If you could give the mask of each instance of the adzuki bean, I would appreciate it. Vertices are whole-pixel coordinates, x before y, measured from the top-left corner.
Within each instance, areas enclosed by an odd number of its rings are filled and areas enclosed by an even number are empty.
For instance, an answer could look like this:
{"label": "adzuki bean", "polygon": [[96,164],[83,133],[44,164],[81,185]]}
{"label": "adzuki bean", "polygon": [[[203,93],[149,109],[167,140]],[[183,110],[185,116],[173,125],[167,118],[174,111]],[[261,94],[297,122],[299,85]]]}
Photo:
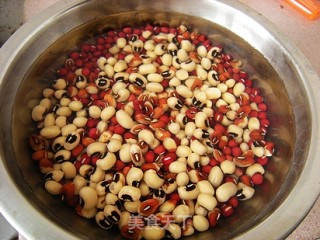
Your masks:
{"label": "adzuki bean", "polygon": [[[265,168],[275,149],[274,144],[266,137],[269,124],[266,101],[244,68],[243,61],[235,59],[219,45],[215,45],[208,37],[183,25],[176,27],[149,24],[134,29],[128,26],[118,30],[109,30],[96,37],[95,41],[83,43],[78,49],[69,53],[65,62],[58,71],[50,86],[44,89],[40,100],[31,111],[31,118],[37,125],[38,131],[31,136],[29,142],[33,150],[32,159],[38,163],[40,171],[44,174],[45,189],[52,195],[58,195],[82,217],[94,219],[101,228],[108,229],[118,226],[123,237],[131,239],[157,239],[168,237],[176,239],[215,227],[220,219],[231,216],[241,202],[254,196],[256,186],[263,184]],[[145,219],[156,216],[156,226],[148,225]]]}

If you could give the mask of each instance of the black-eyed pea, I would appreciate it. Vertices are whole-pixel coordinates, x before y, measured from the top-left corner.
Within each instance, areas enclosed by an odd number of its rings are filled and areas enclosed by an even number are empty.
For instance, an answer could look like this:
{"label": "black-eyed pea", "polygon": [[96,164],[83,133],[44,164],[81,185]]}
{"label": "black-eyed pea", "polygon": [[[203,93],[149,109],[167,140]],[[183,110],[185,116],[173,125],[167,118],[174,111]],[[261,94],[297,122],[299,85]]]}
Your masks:
{"label": "black-eyed pea", "polygon": [[153,50],[153,53],[157,55],[158,56],[159,56],[163,55],[166,51],[166,45],[161,43],[157,43],[159,44],[156,44]]}
{"label": "black-eyed pea", "polygon": [[81,138],[79,133],[75,131],[71,133],[69,133],[69,134],[65,136],[65,142],[63,143],[63,147],[67,150],[73,150],[80,142]]}
{"label": "black-eyed pea", "polygon": [[45,113],[47,110],[45,106],[41,105],[36,105],[32,110],[31,116],[34,122],[35,121],[40,121],[44,119]]}
{"label": "black-eyed pea", "polygon": [[51,147],[54,152],[56,152],[63,149],[63,146],[65,142],[66,137],[65,136],[61,136],[56,138],[55,138],[52,143]]}
{"label": "black-eyed pea", "polygon": [[148,51],[153,51],[155,47],[155,43],[153,39],[149,39],[151,40],[147,40],[144,44],[144,49]]}
{"label": "black-eyed pea", "polygon": [[230,109],[234,111],[238,111],[240,108],[240,104],[238,103],[231,103],[233,104],[229,104]]}
{"label": "black-eyed pea", "polygon": [[139,66],[138,71],[139,73],[143,75],[147,75],[152,73],[156,73],[157,72],[157,68],[156,67],[153,63],[148,63],[150,64],[143,64]]}
{"label": "black-eyed pea", "polygon": [[106,205],[104,208],[104,214],[107,218],[108,220],[114,224],[115,224],[119,223],[121,216],[121,212],[116,206],[112,205]]}
{"label": "black-eyed pea", "polygon": [[[201,156],[200,155],[200,160],[199,161],[201,166],[208,166],[206,165],[210,164],[210,160],[209,156],[205,155]],[[208,150],[207,151],[208,153]]]}
{"label": "black-eyed pea", "polygon": [[184,85],[180,85],[176,87],[176,92],[177,90],[178,94],[185,98],[191,98],[193,96],[193,92],[187,87]]}
{"label": "black-eyed pea", "polygon": [[39,105],[46,107],[47,110],[49,110],[52,106],[54,102],[52,102],[54,101],[48,98],[44,98],[40,100]]}
{"label": "black-eyed pea", "polygon": [[204,155],[207,151],[207,150],[206,146],[202,144],[199,140],[195,139],[196,140],[192,140],[190,146],[191,151],[200,155]]}
{"label": "black-eyed pea", "polygon": [[163,239],[165,236],[165,229],[163,227],[156,225],[152,225],[148,226],[148,225],[144,227],[142,231],[142,235],[144,239],[149,240]]}
{"label": "black-eyed pea", "polygon": [[195,50],[195,46],[188,40],[185,39],[181,41],[180,45],[181,49],[185,50],[186,52],[190,52]]}
{"label": "black-eyed pea", "polygon": [[95,189],[92,188],[88,186],[84,186],[84,187],[80,189],[79,194],[80,199],[80,203],[83,208],[83,209],[87,210],[95,208],[97,204],[98,200],[98,196],[95,190]]}
{"label": "black-eyed pea", "polygon": [[262,176],[265,172],[265,170],[262,165],[258,163],[255,163],[253,164],[246,169],[245,174],[251,177],[256,173],[260,173]]}
{"label": "black-eyed pea", "polygon": [[141,192],[141,196],[145,197],[149,195],[151,191],[149,186],[142,180],[139,185],[139,188]]}
{"label": "black-eyed pea", "polygon": [[210,72],[209,70],[207,77],[208,75],[208,82],[209,82],[211,86],[216,87],[218,86],[220,82],[219,79],[219,75],[215,70],[211,70]]}
{"label": "black-eyed pea", "polygon": [[196,201],[194,213],[197,215],[206,216],[208,214],[208,210],[204,207],[202,206],[197,202]]}
{"label": "black-eyed pea", "polygon": [[126,143],[122,144],[120,149],[119,152],[119,156],[121,161],[125,163],[127,163],[131,162],[130,148],[131,144],[129,143]]}
{"label": "black-eyed pea", "polygon": [[101,156],[106,152],[107,148],[107,147],[104,143],[98,142],[94,142],[90,144],[87,147],[87,153],[90,157],[91,156],[98,153]]}
{"label": "black-eyed pea", "polygon": [[86,209],[82,207],[79,204],[76,208],[76,213],[82,217],[85,218],[89,219],[94,218],[95,218],[95,216],[98,210],[97,208]]}
{"label": "black-eyed pea", "polygon": [[194,169],[199,169],[200,167],[200,155],[198,153],[192,152],[187,158],[187,162],[188,166]]}
{"label": "black-eyed pea", "polygon": [[201,65],[203,68],[204,69],[207,71],[209,71],[211,68],[212,64],[211,60],[205,57],[202,57],[201,60]]}
{"label": "black-eyed pea", "polygon": [[155,189],[153,192],[152,198],[158,200],[158,203],[159,205],[165,202],[166,198],[166,192],[161,188],[159,189]]}
{"label": "black-eyed pea", "polygon": [[230,197],[234,196],[237,192],[238,188],[237,187],[234,183],[230,182],[226,182],[219,186],[216,190],[216,197],[219,202],[224,202],[228,201]]}
{"label": "black-eyed pea", "polygon": [[226,160],[220,163],[220,167],[223,173],[226,174],[233,174],[235,172],[236,168],[236,166],[234,162],[232,161]]}
{"label": "black-eyed pea", "polygon": [[211,211],[216,207],[218,203],[216,199],[213,195],[206,193],[201,193],[198,195],[197,202],[198,204],[206,209],[206,210]]}
{"label": "black-eyed pea", "polygon": [[215,188],[219,187],[223,180],[224,175],[220,167],[218,166],[214,166],[210,171],[208,176],[208,180],[212,185]]}
{"label": "black-eyed pea", "polygon": [[241,82],[237,82],[233,87],[233,93],[236,97],[240,97],[241,95],[245,90],[245,85]]}
{"label": "black-eyed pea", "polygon": [[239,147],[240,147],[241,151],[244,152],[248,151],[250,148],[248,144],[246,143],[248,142],[242,142]]}
{"label": "black-eyed pea", "polygon": [[260,129],[260,122],[258,118],[256,117],[251,117],[250,119],[249,117],[248,125],[248,129],[251,131]]}
{"label": "black-eyed pea", "polygon": [[78,173],[79,171],[80,176],[84,177],[86,179],[90,179],[90,177],[94,171],[95,170],[93,166],[88,164],[83,164],[82,166],[81,164],[81,168],[80,166]]}
{"label": "black-eyed pea", "polygon": [[[228,86],[224,83],[220,83],[217,85],[217,89],[218,87],[222,93],[226,93],[228,89]],[[226,101],[225,98],[224,101]]]}
{"label": "black-eyed pea", "polygon": [[60,170],[55,170],[51,171],[44,176],[44,181],[47,181],[52,180],[56,182],[60,182],[63,178],[64,176],[64,172]]}
{"label": "black-eyed pea", "polygon": [[183,69],[187,71],[187,72],[191,72],[195,70],[196,66],[196,63],[194,61],[190,60],[189,60],[185,62],[182,62],[180,66],[181,66],[181,69]]}
{"label": "black-eyed pea", "polygon": [[176,179],[177,186],[186,186],[189,182],[189,177],[187,173],[188,172],[181,172],[177,174]]}
{"label": "black-eyed pea", "polygon": [[209,138],[210,135],[208,131],[203,129],[198,128],[194,130],[193,135],[193,136],[199,140],[206,138]]}
{"label": "black-eyed pea", "polygon": [[212,47],[208,52],[206,57],[212,60],[217,57],[218,57],[221,51],[222,50],[218,47]]}
{"label": "black-eyed pea", "polygon": [[236,102],[236,100],[235,96],[231,93],[227,92],[223,92],[222,94],[222,98],[227,104],[231,104]]}
{"label": "black-eyed pea", "polygon": [[193,218],[193,225],[196,230],[200,232],[201,232],[205,231],[209,229],[209,223],[208,219],[204,216],[200,215],[194,215]]}
{"label": "black-eyed pea", "polygon": [[162,55],[161,58],[162,64],[170,67],[172,64],[172,60],[173,58],[171,54],[167,53],[166,53]]}
{"label": "black-eyed pea", "polygon": [[177,149],[177,145],[175,141],[173,141],[175,140],[169,137],[165,138],[163,141],[163,145],[165,148],[166,149],[170,152],[172,152],[176,150]]}
{"label": "black-eyed pea", "polygon": [[167,103],[170,108],[174,110],[180,110],[183,106],[183,104],[178,98],[174,97],[170,97],[167,99]]}
{"label": "black-eyed pea", "polygon": [[54,94],[55,98],[59,100],[69,95],[67,90],[62,89],[60,90],[56,90]]}
{"label": "black-eyed pea", "polygon": [[59,183],[53,180],[49,180],[45,182],[45,187],[46,191],[53,195],[60,195],[62,190],[62,184]]}
{"label": "black-eyed pea", "polygon": [[[115,195],[112,193],[110,193],[109,189],[110,183],[111,181],[104,180],[102,181],[101,181],[97,183],[96,184],[95,189],[98,196],[105,196],[105,202],[107,205],[107,202],[112,201],[113,201],[113,200],[112,196],[106,197],[110,194]],[[111,204],[110,202],[109,204]]]}
{"label": "black-eyed pea", "polygon": [[181,227],[177,224],[173,223],[169,223],[166,227],[165,229],[166,233],[166,237],[172,239],[177,239],[181,238],[182,232]]}
{"label": "black-eyed pea", "polygon": [[112,137],[107,143],[107,150],[112,153],[118,152],[121,148],[122,144],[121,141]]}
{"label": "black-eyed pea", "polygon": [[178,187],[178,191],[179,197],[183,200],[192,200],[197,198],[200,192],[200,191],[196,184],[191,183],[185,186],[180,186]]}
{"label": "black-eyed pea", "polygon": [[179,139],[181,140],[181,144],[179,145],[188,145],[189,141],[189,140],[186,136],[185,131],[181,129],[175,136]]}
{"label": "black-eyed pea", "polygon": [[153,82],[149,82],[151,83],[147,83],[146,86],[146,90],[152,92],[159,93],[163,92],[164,88],[163,90],[163,87],[161,83]]}
{"label": "black-eyed pea", "polygon": [[123,200],[124,201],[138,201],[140,199],[141,195],[141,190],[139,188],[131,186],[126,185],[121,188],[118,194],[119,199]]}
{"label": "black-eyed pea", "polygon": [[228,126],[227,130],[229,135],[236,139],[242,138],[243,132],[243,128],[239,127],[238,125],[232,124]]}
{"label": "black-eyed pea", "polygon": [[88,113],[87,115],[87,109],[82,109],[76,112],[76,117],[87,117]]}
{"label": "black-eyed pea", "polygon": [[236,196],[238,200],[243,201],[247,200],[253,197],[254,193],[255,193],[255,189],[240,182],[238,185],[237,189],[238,189],[236,193]]}
{"label": "black-eyed pea", "polygon": [[253,141],[253,143],[251,145],[251,149],[253,153],[256,157],[263,157],[265,154],[265,148],[263,146],[262,147],[258,141]]}
{"label": "black-eyed pea", "polygon": [[97,61],[97,65],[102,72],[104,69],[104,67],[107,63],[107,59],[104,57],[100,57]]}
{"label": "black-eyed pea", "polygon": [[229,120],[233,121],[238,117],[238,113],[235,111],[231,110],[226,113],[226,116]]}
{"label": "black-eyed pea", "polygon": [[120,109],[116,113],[116,118],[119,124],[123,127],[127,129],[131,129],[135,124],[135,123],[132,119],[130,115],[125,111]]}
{"label": "black-eyed pea", "polygon": [[71,101],[71,99],[66,97],[62,97],[64,98],[61,98],[59,103],[61,107],[68,107]]}
{"label": "black-eyed pea", "polygon": [[208,118],[207,114],[201,111],[199,112],[197,112],[195,116],[195,123],[196,127],[202,129],[206,129],[208,126]]}
{"label": "black-eyed pea", "polygon": [[64,178],[67,179],[72,179],[76,176],[77,172],[77,171],[74,164],[68,161],[61,163],[61,170],[62,170],[64,174]]}
{"label": "black-eyed pea", "polygon": [[185,221],[189,216],[190,218],[190,209],[187,205],[183,204],[179,204],[181,205],[176,206],[174,210],[173,209],[172,214],[176,223],[181,223]]}
{"label": "black-eyed pea", "polygon": [[61,162],[68,161],[71,157],[71,151],[64,149],[62,149],[58,151],[54,154],[54,161],[58,163],[63,163]]}
{"label": "black-eyed pea", "polygon": [[126,211],[122,211],[121,214],[120,220],[118,224],[118,228],[121,230],[123,226],[128,225],[129,222],[132,217],[132,214],[130,212]]}
{"label": "black-eyed pea", "polygon": [[53,89],[58,90],[65,89],[67,85],[67,83],[65,79],[61,78],[57,79],[52,82],[52,85]]}
{"label": "black-eyed pea", "polygon": [[102,228],[103,229],[110,229],[113,225],[113,224],[105,215],[103,211],[98,211],[95,215],[95,220],[98,226]]}
{"label": "black-eyed pea", "polygon": [[87,185],[87,181],[84,177],[79,174],[77,174],[72,181],[74,185],[74,193],[75,195],[79,195],[79,192],[81,188]]}
{"label": "black-eyed pea", "polygon": [[102,120],[106,122],[108,121],[115,115],[116,111],[114,107],[112,106],[108,106],[102,110],[100,116]]}
{"label": "black-eyed pea", "polygon": [[114,45],[113,46],[109,48],[109,53],[112,53],[110,54],[115,55],[121,51],[121,50],[116,44]]}
{"label": "black-eyed pea", "polygon": [[187,122],[185,126],[185,133],[187,137],[192,137],[197,128],[195,123],[191,121],[192,122]]}
{"label": "black-eyed pea", "polygon": [[228,87],[229,88],[233,88],[236,83],[237,82],[233,79],[231,78],[227,80],[226,79],[225,83]]}
{"label": "black-eyed pea", "polygon": [[117,61],[113,67],[115,72],[116,72],[116,73],[125,71],[128,67],[127,63],[123,60],[118,60],[120,61]]}
{"label": "black-eyed pea", "polygon": [[117,39],[116,43],[117,47],[121,49],[122,48],[125,46],[126,46],[127,42],[126,38],[121,37]]}
{"label": "black-eyed pea", "polygon": [[202,58],[205,58],[207,55],[207,48],[205,46],[201,45],[199,46],[198,46],[196,50],[197,50],[197,54]]}
{"label": "black-eyed pea", "polygon": [[182,62],[184,62],[188,60],[189,60],[189,56],[187,51],[186,50],[181,48],[181,50],[180,48],[177,52],[177,55],[178,59]]}
{"label": "black-eyed pea", "polygon": [[159,189],[164,183],[164,179],[158,175],[156,171],[152,169],[150,169],[144,172],[144,177],[143,179],[144,181],[150,188],[155,189]]}
{"label": "black-eyed pea", "polygon": [[126,176],[126,183],[130,186],[139,187],[140,184],[143,178],[143,171],[139,168],[135,167],[131,167]]}
{"label": "black-eyed pea", "polygon": [[124,202],[124,206],[125,210],[131,213],[137,213],[140,205],[142,203],[139,200],[137,201],[130,202],[128,201]]}
{"label": "black-eyed pea", "polygon": [[46,98],[52,98],[54,95],[54,89],[50,88],[45,88],[42,92],[43,97]]}
{"label": "black-eyed pea", "polygon": [[163,78],[161,74],[157,73],[152,73],[147,75],[147,80],[150,82],[157,83],[161,83],[163,80]]}
{"label": "black-eyed pea", "polygon": [[45,115],[43,122],[43,127],[45,127],[54,126],[55,124],[55,115],[53,113],[49,113]]}
{"label": "black-eyed pea", "polygon": [[105,171],[101,169],[98,166],[97,169],[96,167],[94,171],[90,176],[90,181],[97,183],[103,181],[105,177]]}
{"label": "black-eyed pea", "polygon": [[176,153],[178,157],[188,157],[192,152],[191,148],[189,146],[185,145],[181,145],[177,147]]}
{"label": "black-eyed pea", "polygon": [[170,124],[169,122],[168,129],[172,134],[178,134],[178,133],[180,130],[180,126],[179,124],[175,122],[171,122]]}
{"label": "black-eyed pea", "polygon": [[186,80],[189,76],[189,73],[184,69],[178,69],[176,72],[175,76],[180,80],[182,81]]}
{"label": "black-eyed pea", "polygon": [[68,124],[64,126],[61,129],[61,135],[64,136],[68,136],[68,135],[73,133],[77,130],[77,126],[73,124]]}
{"label": "black-eyed pea", "polygon": [[88,109],[89,116],[92,118],[96,119],[100,118],[101,114],[101,108],[95,105],[91,105]]}
{"label": "black-eyed pea", "polygon": [[215,192],[215,191],[211,183],[207,180],[202,180],[197,183],[197,187],[199,188],[200,194],[203,193],[208,194],[213,196]]}
{"label": "black-eyed pea", "polygon": [[75,84],[76,88],[79,89],[85,89],[87,85],[87,81],[86,77],[85,77],[82,75],[78,75],[77,77],[76,75]]}
{"label": "black-eyed pea", "polygon": [[[97,166],[98,167],[105,171],[109,170],[113,167],[117,160],[115,154],[111,152],[107,152],[101,159],[97,160],[96,164]],[[91,145],[90,143],[89,147]],[[105,144],[104,145],[105,147]]]}
{"label": "black-eyed pea", "polygon": [[69,105],[68,105],[71,110],[76,112],[80,111],[83,107],[83,106],[82,102],[74,100],[70,102]]}
{"label": "black-eyed pea", "polygon": [[208,75],[207,71],[200,67],[198,67],[196,71],[196,72],[198,79],[202,80],[202,81],[206,80]]}
{"label": "black-eyed pea", "polygon": [[187,170],[187,165],[184,163],[179,161],[176,161],[172,162],[169,166],[169,172],[173,173],[177,173],[177,174],[182,172],[186,172]]}

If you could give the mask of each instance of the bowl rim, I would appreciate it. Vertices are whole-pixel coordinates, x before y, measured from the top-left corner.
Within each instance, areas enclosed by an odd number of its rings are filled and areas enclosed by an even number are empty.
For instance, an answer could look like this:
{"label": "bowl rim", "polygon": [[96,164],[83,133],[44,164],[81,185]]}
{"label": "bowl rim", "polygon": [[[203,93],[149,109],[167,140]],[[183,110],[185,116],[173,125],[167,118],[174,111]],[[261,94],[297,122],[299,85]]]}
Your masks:
{"label": "bowl rim", "polygon": [[[317,150],[320,146],[320,128],[316,128],[316,123],[320,122],[320,111],[315,111],[311,116],[312,129],[310,145],[306,163],[302,172],[294,187],[287,197],[278,207],[273,214],[268,217],[249,231],[244,233],[235,239],[265,239],[266,235],[269,238],[281,238],[286,236],[294,229],[310,210],[320,193],[320,180],[317,176],[320,163],[317,159]],[[46,236],[46,226],[50,226],[54,228],[52,238],[59,238],[78,239],[74,235],[54,224],[37,211],[33,211],[33,207],[24,197],[22,193],[18,191],[11,176],[5,171],[6,167],[2,160],[0,162],[0,189],[2,194],[0,196],[0,211],[13,227],[24,236],[30,239],[34,237],[35,232],[40,236]],[[320,104],[317,94],[320,90],[320,83],[318,75],[310,63],[299,49],[283,33],[278,30],[276,26],[253,10],[235,0],[216,0],[218,1],[207,0],[207,2],[223,5],[236,10],[238,14],[251,20],[253,24],[256,24],[272,35],[275,41],[279,43],[283,48],[283,52],[292,62],[303,82],[307,93],[311,100],[309,103],[311,109],[318,109]],[[46,9],[36,16],[33,17],[13,34],[0,50],[0,86],[7,70],[14,59],[22,48],[24,43],[29,40],[51,20],[61,15],[76,6],[89,2],[86,0],[63,0]],[[31,219],[39,219],[39,224],[32,224]],[[297,210],[302,211],[302,214],[296,214]],[[218,24],[223,25],[222,19]],[[241,33],[235,32],[242,38]],[[282,215],[285,211],[286,215]]]}

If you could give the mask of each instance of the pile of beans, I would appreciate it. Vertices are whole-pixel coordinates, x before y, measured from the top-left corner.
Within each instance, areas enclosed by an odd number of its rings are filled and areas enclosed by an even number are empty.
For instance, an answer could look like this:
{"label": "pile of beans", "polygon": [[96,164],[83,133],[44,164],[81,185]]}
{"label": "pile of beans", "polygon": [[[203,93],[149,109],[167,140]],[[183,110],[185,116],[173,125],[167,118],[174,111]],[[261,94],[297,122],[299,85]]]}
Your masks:
{"label": "pile of beans", "polygon": [[119,30],[109,30],[95,38],[95,43],[84,43],[76,50],[69,53],[64,65],[57,72],[57,77],[48,88],[43,89],[43,98],[32,110],[32,119],[36,122],[38,131],[29,139],[33,152],[32,157],[44,175],[44,187],[50,194],[59,196],[82,217],[94,219],[102,229],[119,228],[122,236],[129,239],[160,239],[166,237],[176,239],[217,226],[220,218],[231,216],[240,202],[252,198],[256,187],[264,182],[264,167],[274,152],[274,144],[265,138],[269,124],[266,104],[258,88],[253,87],[253,82],[242,68],[242,60],[236,60],[219,45],[215,45],[205,35],[191,30],[183,25],[176,27],[149,24],[138,28],[126,27]]}

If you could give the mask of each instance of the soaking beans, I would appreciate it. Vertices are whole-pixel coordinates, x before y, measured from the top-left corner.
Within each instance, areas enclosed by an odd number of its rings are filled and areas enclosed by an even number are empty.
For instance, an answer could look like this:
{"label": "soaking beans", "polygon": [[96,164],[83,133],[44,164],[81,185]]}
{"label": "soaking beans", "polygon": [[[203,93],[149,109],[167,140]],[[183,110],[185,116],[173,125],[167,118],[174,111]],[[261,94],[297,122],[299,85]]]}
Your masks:
{"label": "soaking beans", "polygon": [[37,162],[45,182],[44,187],[50,194],[59,196],[82,217],[92,219],[103,229],[118,228],[122,236],[129,239],[144,239],[178,238],[215,227],[221,218],[231,217],[241,202],[254,197],[255,188],[263,183],[266,164],[274,151],[274,144],[266,138],[269,125],[266,101],[247,72],[242,68],[242,60],[233,59],[231,54],[224,51],[223,46],[216,45],[202,33],[195,32],[183,25],[176,27],[148,24],[137,28],[127,27],[117,30],[110,30],[96,37],[94,42],[83,43],[78,50],[69,53],[65,62],[57,72],[57,78],[53,80],[51,86],[43,90],[43,98],[32,110],[31,116],[38,129],[30,138],[30,145],[33,150],[32,159]]}

